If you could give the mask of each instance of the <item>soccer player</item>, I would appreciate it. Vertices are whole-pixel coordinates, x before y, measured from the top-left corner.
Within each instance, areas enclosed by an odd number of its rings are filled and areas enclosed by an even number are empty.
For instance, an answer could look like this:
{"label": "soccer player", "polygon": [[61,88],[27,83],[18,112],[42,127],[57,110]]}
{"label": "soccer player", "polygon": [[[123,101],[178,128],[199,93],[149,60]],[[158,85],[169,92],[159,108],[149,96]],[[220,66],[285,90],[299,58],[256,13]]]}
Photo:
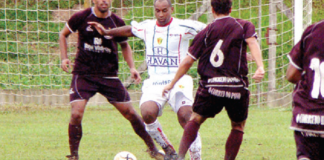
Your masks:
{"label": "soccer player", "polygon": [[[183,20],[172,17],[173,8],[170,0],[155,0],[154,3],[155,15],[156,19],[152,20],[146,20],[139,23],[135,21],[131,22],[131,26],[127,26],[114,29],[106,29],[97,23],[89,23],[96,27],[99,32],[105,35],[122,37],[120,36],[125,36],[129,37],[134,36],[138,37],[144,40],[146,48],[146,61],[148,68],[149,79],[145,79],[142,89],[143,94],[140,101],[140,107],[142,116],[146,125],[146,129],[151,136],[162,148],[166,152],[165,160],[176,156],[176,152],[164,133],[160,124],[157,118],[162,115],[162,111],[167,101],[172,108],[174,112],[177,113],[179,123],[183,128],[189,119],[192,112],[193,94],[193,82],[192,77],[186,75],[179,81],[174,89],[170,92],[169,97],[163,97],[161,94],[163,87],[173,79],[174,75],[178,69],[180,62],[182,62],[187,53],[189,45],[189,40],[194,38],[195,35],[200,31],[205,28],[205,24],[197,21],[189,20]],[[190,148],[191,160],[201,160],[201,141],[199,136]]]}
{"label": "soccer player", "polygon": [[212,10],[215,20],[199,33],[195,37],[189,49],[189,53],[181,63],[179,68],[173,80],[164,89],[163,94],[171,90],[181,77],[187,72],[194,62],[199,59],[198,68],[198,72],[201,78],[193,106],[193,112],[191,116],[190,121],[186,124],[179,148],[179,155],[178,160],[183,160],[190,145],[195,139],[200,126],[208,118],[213,117],[221,111],[224,106],[231,121],[232,129],[226,143],[225,150],[225,160],[234,160],[238,152],[243,139],[244,127],[248,114],[249,96],[247,75],[248,71],[246,54],[247,46],[250,48],[251,54],[257,65],[257,69],[252,78],[257,82],[260,82],[264,75],[263,63],[260,50],[255,31],[255,27],[251,22],[234,18],[229,15],[231,11],[232,0],[211,0]]}
{"label": "soccer player", "polygon": [[131,75],[137,82],[141,81],[140,75],[135,68],[132,56],[132,51],[127,41],[127,37],[118,37],[102,36],[90,25],[86,23],[90,21],[94,21],[99,23],[107,28],[114,28],[125,25],[124,21],[109,10],[112,0],[93,0],[94,6],[78,12],[73,15],[68,21],[63,29],[60,33],[60,35],[61,67],[64,71],[68,72],[71,67],[71,62],[68,58],[67,53],[67,42],[66,38],[73,32],[78,31],[79,35],[78,40],[78,48],[72,73],[73,74],[70,91],[71,117],[68,130],[71,155],[66,157],[74,160],[79,158],[78,150],[80,141],[82,136],[82,128],[81,123],[87,102],[94,94],[98,92],[107,98],[107,99],[131,124],[134,130],[145,142],[149,149],[150,157],[162,160],[164,156],[158,152],[153,140],[146,131],[143,120],[133,107],[128,93],[117,76],[118,68],[117,42],[121,47],[122,53],[126,62],[130,68]]}
{"label": "soccer player", "polygon": [[296,84],[293,94],[293,109],[292,111],[293,115],[290,128],[294,130],[294,136],[298,153],[296,155],[298,160],[324,160],[324,91],[324,47],[323,49],[324,43],[323,39],[324,35],[324,22],[323,20],[310,26],[305,30],[299,42],[292,49],[288,56],[290,63],[287,70],[286,77],[289,82]]}

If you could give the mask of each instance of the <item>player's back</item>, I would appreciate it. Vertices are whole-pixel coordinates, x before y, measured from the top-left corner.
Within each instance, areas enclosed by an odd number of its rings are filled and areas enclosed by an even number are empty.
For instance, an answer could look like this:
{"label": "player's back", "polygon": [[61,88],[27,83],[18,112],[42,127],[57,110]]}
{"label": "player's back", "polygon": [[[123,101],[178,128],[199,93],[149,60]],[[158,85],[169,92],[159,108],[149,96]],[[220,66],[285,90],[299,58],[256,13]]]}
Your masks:
{"label": "player's back", "polygon": [[291,61],[295,67],[307,73],[302,75],[302,79],[298,85],[298,90],[296,90],[297,95],[301,96],[315,102],[320,103],[324,103],[324,47],[324,43],[323,39],[324,35],[324,20],[308,27],[305,31],[300,42],[294,47],[289,55]]}
{"label": "player's back", "polygon": [[200,56],[198,67],[198,71],[204,81],[205,80],[215,77],[236,77],[240,79],[246,76],[248,72],[247,66],[246,53],[246,44],[245,39],[249,37],[255,36],[255,30],[254,26],[249,22],[244,20],[236,19],[228,16],[216,20],[205,28],[204,32],[199,33],[197,36],[201,36],[201,38],[197,37],[194,41],[192,46],[196,45],[195,44],[195,40],[200,41],[204,41],[205,46],[195,47],[191,48],[189,52],[191,53],[196,52],[202,52],[197,58]]}

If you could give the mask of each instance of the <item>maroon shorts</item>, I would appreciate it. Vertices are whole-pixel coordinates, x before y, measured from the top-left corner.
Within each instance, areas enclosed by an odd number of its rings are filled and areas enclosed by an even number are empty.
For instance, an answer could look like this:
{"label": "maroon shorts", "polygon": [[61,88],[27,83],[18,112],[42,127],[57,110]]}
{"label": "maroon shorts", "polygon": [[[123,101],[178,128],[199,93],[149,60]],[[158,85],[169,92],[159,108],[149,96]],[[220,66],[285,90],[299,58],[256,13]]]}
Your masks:
{"label": "maroon shorts", "polygon": [[248,114],[249,98],[249,91],[243,88],[236,89],[228,88],[217,89],[215,88],[207,88],[200,86],[197,91],[195,99],[193,106],[193,111],[204,117],[213,117],[217,114],[225,107],[226,110],[230,119],[235,122],[241,122],[247,119]]}
{"label": "maroon shorts", "polygon": [[130,98],[128,93],[126,89],[118,78],[107,78],[96,76],[74,75],[73,75],[70,89],[69,94],[70,92],[70,102],[77,100],[88,99],[98,92],[104,96],[105,97],[106,97],[109,102],[125,102],[130,101]]}
{"label": "maroon shorts", "polygon": [[307,132],[294,131],[294,136],[296,144],[297,150],[297,154],[296,152],[297,159],[306,158],[310,159],[311,160],[324,160],[324,138],[321,137],[321,135]]}

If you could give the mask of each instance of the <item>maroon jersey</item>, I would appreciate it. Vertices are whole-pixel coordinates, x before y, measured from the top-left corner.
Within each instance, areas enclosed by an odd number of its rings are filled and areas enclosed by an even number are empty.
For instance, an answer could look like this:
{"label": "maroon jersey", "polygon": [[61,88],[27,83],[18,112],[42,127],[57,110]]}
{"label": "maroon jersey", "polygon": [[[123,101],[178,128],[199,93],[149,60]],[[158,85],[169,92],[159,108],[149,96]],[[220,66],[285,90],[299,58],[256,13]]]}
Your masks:
{"label": "maroon jersey", "polygon": [[71,32],[75,32],[78,31],[79,35],[77,48],[78,48],[73,71],[72,74],[89,75],[112,76],[117,76],[118,68],[118,51],[117,42],[122,42],[127,41],[127,37],[117,37],[103,36],[98,33],[95,28],[88,24],[87,23],[91,21],[97,22],[103,25],[106,29],[119,27],[120,26],[124,26],[125,24],[123,20],[114,14],[109,11],[109,15],[105,18],[99,18],[94,14],[93,8],[89,8],[82,11],[76,13],[68,20],[67,25]]}
{"label": "maroon jersey", "polygon": [[195,37],[189,49],[189,55],[195,59],[199,59],[198,68],[198,73],[200,74],[202,82],[208,87],[220,87],[235,88],[248,87],[248,81],[246,76],[248,72],[246,54],[247,44],[245,41],[245,39],[255,36],[256,38],[255,27],[251,22],[239,19],[235,19],[229,16],[227,16],[222,18],[216,19]]}
{"label": "maroon jersey", "polygon": [[310,26],[305,30],[299,43],[296,44],[291,51],[288,56],[291,64],[298,69],[303,72],[301,79],[296,86],[293,95],[293,116],[291,128],[296,130],[303,131],[313,131],[321,133],[324,133],[324,47],[323,49],[324,43],[323,39],[324,35],[324,21],[321,21]]}

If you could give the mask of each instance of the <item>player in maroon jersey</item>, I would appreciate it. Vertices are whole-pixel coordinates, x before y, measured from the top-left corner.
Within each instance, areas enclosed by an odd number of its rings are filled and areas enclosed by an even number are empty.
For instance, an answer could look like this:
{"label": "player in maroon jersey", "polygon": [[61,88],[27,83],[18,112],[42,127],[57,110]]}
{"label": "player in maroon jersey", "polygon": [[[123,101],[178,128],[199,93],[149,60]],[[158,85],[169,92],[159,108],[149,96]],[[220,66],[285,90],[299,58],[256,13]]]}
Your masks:
{"label": "player in maroon jersey", "polygon": [[78,151],[79,145],[82,135],[82,130],[81,123],[86,105],[88,101],[94,94],[98,92],[107,98],[107,99],[131,124],[134,130],[145,142],[149,149],[150,157],[157,159],[163,159],[163,155],[159,153],[150,135],[145,131],[145,127],[142,119],[134,109],[130,101],[129,94],[122,84],[117,75],[118,69],[118,50],[117,43],[121,46],[122,52],[125,60],[130,68],[131,75],[136,82],[140,82],[141,78],[134,65],[131,48],[127,42],[127,37],[117,37],[103,36],[98,33],[95,28],[88,24],[89,21],[98,22],[106,28],[114,28],[125,25],[124,21],[109,10],[112,0],[93,0],[94,6],[78,12],[70,18],[63,29],[60,34],[61,68],[67,72],[71,66],[71,62],[68,58],[67,53],[67,43],[66,38],[73,32],[78,31],[79,35],[77,48],[77,53],[72,73],[73,75],[70,91],[71,117],[69,124],[69,142],[71,155],[66,157],[70,159],[79,159]]}
{"label": "player in maroon jersey", "polygon": [[324,160],[324,83],[324,59],[324,43],[323,39],[324,35],[324,21],[321,21],[308,27],[304,32],[299,42],[292,49],[288,56],[290,63],[287,70],[286,77],[289,82],[296,84],[293,94],[293,115],[290,129],[294,129],[294,135],[297,149],[297,153],[296,155],[298,160]]}
{"label": "player in maroon jersey", "polygon": [[175,86],[174,85],[189,69],[195,61],[199,59],[198,68],[198,72],[201,76],[200,85],[197,92],[193,106],[193,113],[191,116],[190,121],[186,124],[179,148],[179,160],[183,160],[190,145],[195,139],[200,126],[207,118],[213,117],[221,111],[225,105],[225,107],[232,124],[232,129],[226,143],[226,147],[225,160],[232,160],[236,157],[243,139],[244,128],[248,113],[249,97],[247,73],[248,73],[246,53],[247,46],[249,46],[251,53],[258,67],[252,78],[257,82],[260,82],[264,75],[263,63],[261,53],[257,39],[254,25],[250,22],[243,20],[230,17],[232,0],[211,0],[211,4],[213,8],[213,14],[216,19],[195,37],[190,47],[187,57],[181,62],[180,67],[171,83],[164,88],[163,95]]}

